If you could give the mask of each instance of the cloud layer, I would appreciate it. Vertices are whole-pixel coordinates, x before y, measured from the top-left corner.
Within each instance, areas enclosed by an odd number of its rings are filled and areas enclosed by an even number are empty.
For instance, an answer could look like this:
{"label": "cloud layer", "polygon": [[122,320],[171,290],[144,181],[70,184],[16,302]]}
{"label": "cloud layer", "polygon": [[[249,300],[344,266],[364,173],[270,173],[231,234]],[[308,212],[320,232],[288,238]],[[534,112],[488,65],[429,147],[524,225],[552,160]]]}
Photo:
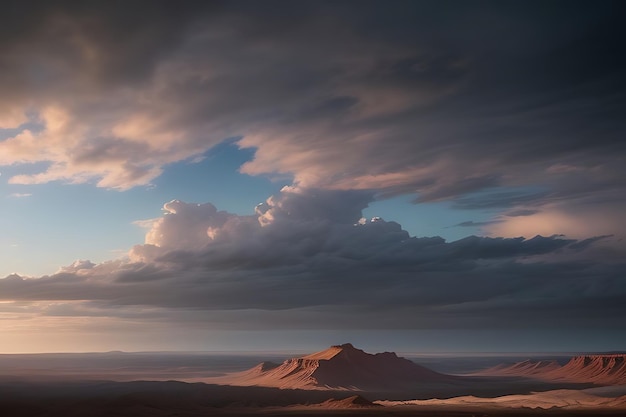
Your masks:
{"label": "cloud layer", "polygon": [[[194,160],[225,139],[254,150],[254,158],[239,168],[245,174],[289,177],[293,183],[246,217],[222,211],[210,203],[192,204],[174,200],[164,205],[164,216],[141,223],[149,227],[144,244],[135,246],[125,259],[96,264],[82,260],[36,280],[15,275],[0,279],[0,318],[94,317],[116,321],[199,323],[223,329],[388,329],[609,328],[622,330],[626,321],[623,244],[626,203],[625,81],[624,4],[617,1],[532,4],[495,1],[486,3],[341,1],[301,3],[284,1],[186,2],[150,1],[67,4],[35,1],[4,8],[0,16],[0,167],[10,166],[9,184],[88,183],[120,191],[149,184],[173,162]],[[372,200],[409,193],[416,203],[448,201],[455,210],[490,212],[490,219],[463,221],[456,226],[482,227],[488,237],[471,236],[451,243],[439,237],[412,237],[397,223],[377,218],[363,221],[361,212]]]}
{"label": "cloud layer", "polygon": [[[396,223],[378,218],[366,220],[359,217],[370,196],[362,192],[288,188],[258,207],[254,216],[240,216],[217,210],[212,204],[166,203],[163,217],[153,221],[144,245],[133,247],[128,259],[97,264],[86,261],[77,262],[51,275],[32,280],[13,275],[0,280],[2,299],[30,305],[29,313],[42,316],[74,316],[115,317],[121,320],[159,320],[190,323],[199,322],[217,329],[474,329],[595,328],[622,328],[626,314],[622,301],[626,291],[623,275],[625,263],[595,259],[594,246],[606,236],[580,241],[561,237],[507,238],[470,237],[449,243],[441,238],[413,238]],[[13,304],[1,304],[5,310]]]}
{"label": "cloud layer", "polygon": [[[263,6],[244,1],[203,3],[187,2],[177,8],[166,2],[133,3],[121,12],[115,3],[65,7],[63,3],[35,2],[28,7],[17,5],[3,12],[0,123],[15,132],[0,142],[0,165],[24,165],[24,171],[9,178],[11,184],[95,182],[98,186],[123,190],[146,184],[161,174],[165,165],[199,155],[229,137],[240,137],[239,146],[255,148],[255,157],[241,169],[252,175],[286,173],[302,187],[375,190],[382,196],[411,192],[419,202],[459,199],[458,207],[473,207],[467,200],[476,192],[498,193],[501,187],[516,188],[492,202],[499,211],[537,210],[552,218],[571,218],[570,206],[582,207],[575,215],[587,218],[597,217],[607,205],[619,213],[625,208],[624,133],[624,38],[620,18],[621,2],[604,2],[591,10],[585,4],[517,5],[492,1],[487,6],[401,3],[382,6],[377,2],[319,2],[307,5],[271,1]],[[503,225],[492,230],[512,236],[519,227]],[[542,190],[529,197],[527,187]],[[595,233],[580,225],[582,235]],[[27,167],[39,161],[39,172]]]}

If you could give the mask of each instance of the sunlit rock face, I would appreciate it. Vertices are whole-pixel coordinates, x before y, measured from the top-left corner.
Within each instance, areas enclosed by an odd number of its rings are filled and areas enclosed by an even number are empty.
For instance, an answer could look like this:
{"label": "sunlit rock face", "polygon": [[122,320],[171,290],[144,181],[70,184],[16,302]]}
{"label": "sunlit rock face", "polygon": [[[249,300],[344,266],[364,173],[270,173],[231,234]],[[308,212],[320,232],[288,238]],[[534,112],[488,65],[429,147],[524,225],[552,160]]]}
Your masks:
{"label": "sunlit rock face", "polygon": [[263,363],[247,371],[226,377],[228,383],[234,385],[247,385],[274,386],[282,388],[317,389],[372,390],[400,389],[427,383],[444,383],[454,381],[454,377],[438,373],[418,365],[407,359],[399,357],[394,353],[389,352],[369,354],[348,344],[336,345],[322,351],[301,357],[288,359],[279,365]]}
{"label": "sunlit rock face", "polygon": [[522,376],[545,380],[587,383],[593,383],[601,385],[617,385],[626,384],[626,354],[602,354],[598,355],[584,355],[572,357],[563,367],[554,361],[524,361],[508,366],[499,366],[484,372],[493,375]]}

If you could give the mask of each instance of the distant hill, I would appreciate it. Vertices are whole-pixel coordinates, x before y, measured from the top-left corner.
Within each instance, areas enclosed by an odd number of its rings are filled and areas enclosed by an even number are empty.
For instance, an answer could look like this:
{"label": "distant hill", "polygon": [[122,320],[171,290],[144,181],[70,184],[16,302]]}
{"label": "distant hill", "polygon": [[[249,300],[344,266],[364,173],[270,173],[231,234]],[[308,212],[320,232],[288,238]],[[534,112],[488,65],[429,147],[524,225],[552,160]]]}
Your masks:
{"label": "distant hill", "polygon": [[280,364],[262,363],[249,370],[214,379],[216,382],[231,385],[249,386],[253,385],[296,389],[384,390],[403,389],[423,384],[444,383],[455,381],[456,377],[438,373],[390,352],[370,354],[356,348],[351,343],[336,345],[322,351],[301,357],[289,359]]}
{"label": "distant hill", "polygon": [[496,376],[519,376],[551,381],[577,382],[584,383],[593,383],[601,385],[619,385],[626,384],[626,354],[601,354],[597,355],[584,355],[572,357],[564,366],[552,361],[540,361],[536,362],[530,361],[519,362],[509,366],[501,365],[481,372],[478,374]]}

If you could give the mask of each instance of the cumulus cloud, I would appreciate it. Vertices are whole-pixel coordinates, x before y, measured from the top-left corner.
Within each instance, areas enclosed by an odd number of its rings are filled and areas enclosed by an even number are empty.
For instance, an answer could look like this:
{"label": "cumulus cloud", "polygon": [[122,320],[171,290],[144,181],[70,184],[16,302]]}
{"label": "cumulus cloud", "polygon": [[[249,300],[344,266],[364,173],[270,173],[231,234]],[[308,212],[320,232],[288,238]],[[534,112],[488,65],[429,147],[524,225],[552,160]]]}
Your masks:
{"label": "cumulus cloud", "polygon": [[153,222],[151,229],[146,236],[146,244],[154,245],[168,249],[199,249],[206,245],[207,241],[215,238],[217,233],[224,225],[232,215],[223,211],[218,211],[211,203],[201,204],[187,204],[176,199],[164,205],[165,216]]}
{"label": "cumulus cloud", "polygon": [[91,269],[97,265],[88,260],[77,260],[70,265],[61,267],[58,273],[71,273],[80,274]]}
{"label": "cumulus cloud", "polygon": [[241,216],[217,210],[213,205],[173,201],[164,205],[164,215],[153,222],[145,243],[132,249],[129,259],[97,264],[81,260],[51,275],[31,280],[14,275],[0,280],[0,293],[4,299],[55,304],[55,308],[33,309],[32,313],[101,316],[149,320],[152,314],[168,316],[170,320],[198,321],[214,328],[231,329],[361,329],[368,328],[423,329],[429,328],[572,327],[593,317],[602,318],[604,325],[622,325],[626,310],[615,300],[626,295],[623,260],[596,260],[595,245],[608,237],[600,236],[581,241],[560,236],[503,238],[473,236],[450,243],[439,237],[412,237],[397,223],[379,218],[362,220],[361,211],[373,197],[367,193],[286,187],[281,193],[267,200],[254,216]]}

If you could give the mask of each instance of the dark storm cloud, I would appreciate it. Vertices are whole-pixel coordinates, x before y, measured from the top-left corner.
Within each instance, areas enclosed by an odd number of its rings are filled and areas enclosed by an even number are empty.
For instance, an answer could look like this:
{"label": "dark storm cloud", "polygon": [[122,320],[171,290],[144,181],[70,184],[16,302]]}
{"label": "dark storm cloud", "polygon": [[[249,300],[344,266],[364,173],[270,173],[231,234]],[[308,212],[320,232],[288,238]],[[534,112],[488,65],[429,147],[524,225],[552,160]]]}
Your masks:
{"label": "dark storm cloud", "polygon": [[[8,71],[5,75],[14,75],[21,70],[30,69],[23,75],[23,87],[56,88],[48,81],[54,81],[56,76],[64,78],[71,74],[82,74],[90,78],[95,85],[111,87],[143,82],[150,78],[157,62],[173,51],[198,15],[208,12],[212,6],[207,2],[188,2],[185,8],[167,1],[134,2],[130,3],[119,1],[102,2],[88,1],[83,2],[63,1],[30,1],[10,2],[3,7],[0,43],[4,51],[2,64]],[[24,64],[31,64],[30,68],[23,68]],[[65,79],[55,79],[64,82],[70,81]]]}
{"label": "dark storm cloud", "polygon": [[530,209],[519,205],[565,204],[584,198],[586,202],[624,204],[624,87],[625,55],[621,20],[622,3],[608,1],[592,6],[585,2],[554,2],[543,4],[521,4],[513,2],[395,2],[383,5],[379,2],[187,2],[164,2],[56,2],[13,2],[3,15],[1,86],[5,108],[29,108],[31,112],[42,112],[45,125],[52,126],[58,117],[45,112],[53,102],[74,126],[69,144],[66,131],[49,131],[43,135],[51,151],[44,152],[24,139],[4,143],[5,162],[51,161],[51,171],[38,176],[17,176],[12,182],[81,181],[96,180],[100,186],[124,189],[149,182],[169,163],[200,154],[229,136],[243,136],[241,145],[256,148],[256,158],[242,169],[251,174],[288,173],[305,186],[377,190],[382,196],[414,192],[418,202],[454,199],[460,209],[485,207],[462,199],[474,192],[501,187],[543,187],[545,194],[492,201],[492,207]]}
{"label": "dark storm cloud", "polygon": [[570,248],[578,250],[583,250],[585,249],[594,243],[598,241],[612,237],[614,236],[610,235],[602,235],[604,236],[599,236],[585,239],[570,245]]}
{"label": "dark storm cloud", "polygon": [[[282,194],[269,200],[254,216],[239,216],[219,211],[212,204],[197,205],[175,201],[165,205],[168,214],[155,222],[147,237],[154,242],[134,247],[130,260],[103,263],[78,262],[53,275],[31,280],[13,276],[0,280],[0,293],[4,299],[27,301],[57,301],[41,314],[97,315],[126,317],[159,314],[201,321],[225,328],[441,328],[469,328],[528,327],[561,325],[574,327],[579,320],[602,316],[606,323],[622,324],[626,311],[613,300],[626,294],[623,262],[601,263],[586,251],[606,235],[579,241],[562,237],[506,238],[470,237],[449,243],[440,238],[413,238],[396,223],[379,219],[359,220],[361,209],[367,200],[364,195],[322,190],[285,189]],[[181,233],[193,228],[206,230],[191,241],[180,242]]]}
{"label": "dark storm cloud", "polygon": [[528,209],[519,209],[507,213],[506,215],[510,217],[530,216],[539,212],[538,210]]}
{"label": "dark storm cloud", "polygon": [[485,221],[481,222],[469,221],[465,221],[450,227],[477,227],[484,226],[501,222],[502,221],[496,220],[492,220],[494,221]]}
{"label": "dark storm cloud", "polygon": [[454,207],[460,209],[479,209],[510,208],[520,205],[533,204],[537,204],[544,200],[548,200],[549,196],[547,192],[543,191],[515,190],[508,190],[504,191],[487,191],[465,196],[454,200]]}

